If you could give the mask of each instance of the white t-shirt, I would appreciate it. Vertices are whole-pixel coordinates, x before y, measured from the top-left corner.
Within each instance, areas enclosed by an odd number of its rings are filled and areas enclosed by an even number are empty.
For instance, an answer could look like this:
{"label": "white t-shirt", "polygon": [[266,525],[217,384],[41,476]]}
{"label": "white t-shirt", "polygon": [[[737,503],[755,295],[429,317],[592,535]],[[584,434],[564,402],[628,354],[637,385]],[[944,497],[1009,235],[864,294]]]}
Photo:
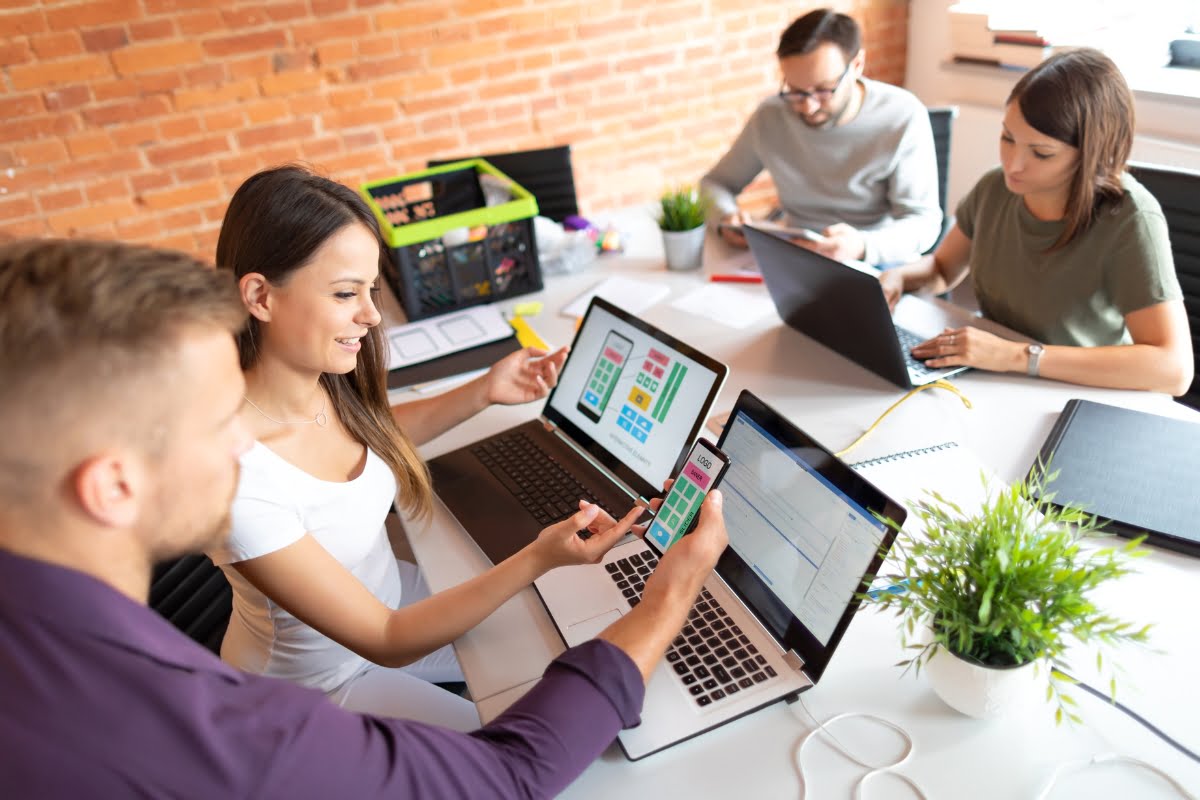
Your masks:
{"label": "white t-shirt", "polygon": [[282,609],[227,565],[265,555],[294,543],[308,533],[385,605],[395,609],[401,602],[401,578],[383,525],[397,489],[392,471],[369,448],[363,473],[349,482],[323,481],[296,467],[259,442],[241,457],[241,476],[232,509],[232,529],[227,545],[208,554],[228,577],[234,592],[232,617],[222,647],[221,658],[241,670],[288,680],[329,693],[340,686],[363,666],[366,660],[320,633]]}

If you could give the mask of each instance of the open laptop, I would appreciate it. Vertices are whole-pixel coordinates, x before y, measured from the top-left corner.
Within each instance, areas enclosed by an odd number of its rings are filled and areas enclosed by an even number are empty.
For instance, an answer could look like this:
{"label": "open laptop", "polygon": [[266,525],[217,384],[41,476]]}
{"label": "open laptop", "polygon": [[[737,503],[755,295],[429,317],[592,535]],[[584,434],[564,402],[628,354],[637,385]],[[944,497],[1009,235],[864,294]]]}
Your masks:
{"label": "open laptop", "polygon": [[[906,511],[751,393],[742,391],[717,444],[731,461],[723,483],[724,515],[730,541],[683,628],[648,683],[640,726],[620,732],[619,741],[628,758],[635,760],[809,688],[819,680],[859,604],[857,595],[874,577],[896,533],[872,514],[876,512],[902,525]],[[599,564],[555,568],[534,583],[565,644],[572,646],[592,638],[637,603],[644,584],[662,555],[648,539],[615,546]]]}
{"label": "open laptop", "polygon": [[597,502],[618,519],[639,499],[657,496],[663,484],[681,465],[729,372],[726,366],[597,296],[589,305],[553,392],[549,395],[541,417],[430,461],[436,493],[494,564],[500,562],[530,543],[541,529],[576,512],[580,498]]}
{"label": "open laptop", "polygon": [[[945,304],[937,304],[906,294],[891,313],[874,268],[852,266],[821,255],[774,234],[745,225],[744,233],[778,312],[784,323],[906,390],[964,371],[966,367],[933,370],[911,356],[911,348],[939,334],[944,328],[972,325],[989,329],[1002,327],[986,323],[968,311]],[[1002,328],[1006,339],[1015,335]]]}

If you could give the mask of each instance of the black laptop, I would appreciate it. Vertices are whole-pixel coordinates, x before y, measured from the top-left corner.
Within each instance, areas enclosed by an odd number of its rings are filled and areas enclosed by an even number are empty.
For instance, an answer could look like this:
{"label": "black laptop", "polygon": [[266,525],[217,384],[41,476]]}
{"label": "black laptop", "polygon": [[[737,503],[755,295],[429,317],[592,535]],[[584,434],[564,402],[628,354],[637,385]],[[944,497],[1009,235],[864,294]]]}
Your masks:
{"label": "black laptop", "polygon": [[676,471],[709,412],[728,373],[728,367],[599,297],[593,299],[577,332],[569,356],[540,417],[434,459],[429,463],[436,493],[494,564],[500,562],[531,542],[541,529],[576,512],[580,498],[596,502],[618,519],[638,500],[659,496],[664,481]]}

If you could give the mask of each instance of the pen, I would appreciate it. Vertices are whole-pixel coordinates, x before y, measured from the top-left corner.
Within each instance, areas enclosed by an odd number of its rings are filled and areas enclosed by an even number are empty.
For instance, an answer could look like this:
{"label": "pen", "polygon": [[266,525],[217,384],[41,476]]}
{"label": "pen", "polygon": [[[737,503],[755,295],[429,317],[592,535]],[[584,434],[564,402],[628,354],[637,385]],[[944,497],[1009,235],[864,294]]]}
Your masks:
{"label": "pen", "polygon": [[752,273],[747,273],[743,274],[737,273],[717,273],[710,276],[711,282],[755,283],[762,283],[763,279],[761,275]]}

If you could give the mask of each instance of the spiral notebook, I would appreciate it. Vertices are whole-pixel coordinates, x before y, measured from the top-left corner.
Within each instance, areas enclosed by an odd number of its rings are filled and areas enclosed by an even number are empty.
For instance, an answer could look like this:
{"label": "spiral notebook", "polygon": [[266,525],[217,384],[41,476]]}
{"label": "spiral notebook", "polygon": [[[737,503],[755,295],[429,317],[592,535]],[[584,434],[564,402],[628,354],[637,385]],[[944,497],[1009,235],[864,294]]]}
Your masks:
{"label": "spiral notebook", "polygon": [[955,503],[967,514],[979,508],[987,498],[989,486],[993,492],[1005,485],[973,453],[950,440],[933,446],[898,452],[848,464],[883,492],[901,502],[912,512],[917,502],[929,499],[928,490],[935,491],[945,499]]}

